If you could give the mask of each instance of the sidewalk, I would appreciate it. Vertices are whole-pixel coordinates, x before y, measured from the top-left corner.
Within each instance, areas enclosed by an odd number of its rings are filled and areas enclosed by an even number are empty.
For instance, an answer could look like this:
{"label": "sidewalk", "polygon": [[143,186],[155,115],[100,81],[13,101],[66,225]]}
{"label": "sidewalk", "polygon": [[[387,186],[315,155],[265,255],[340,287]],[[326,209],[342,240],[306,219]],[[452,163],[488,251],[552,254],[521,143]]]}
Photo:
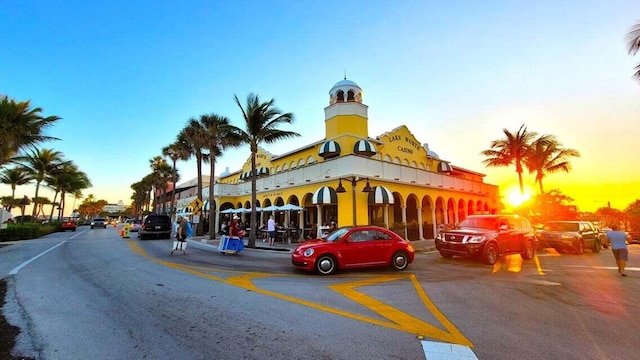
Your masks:
{"label": "sidewalk", "polygon": [[[278,242],[271,246],[267,243],[257,239],[256,242],[256,249],[260,250],[279,251],[291,252],[302,242],[290,243],[284,243]],[[435,242],[432,238],[428,240],[422,240],[410,241],[410,242],[416,253],[435,251]],[[202,236],[194,236],[190,238],[190,240],[197,241],[217,247],[220,241],[219,237],[212,239],[207,235]],[[249,239],[244,239],[245,249]]]}

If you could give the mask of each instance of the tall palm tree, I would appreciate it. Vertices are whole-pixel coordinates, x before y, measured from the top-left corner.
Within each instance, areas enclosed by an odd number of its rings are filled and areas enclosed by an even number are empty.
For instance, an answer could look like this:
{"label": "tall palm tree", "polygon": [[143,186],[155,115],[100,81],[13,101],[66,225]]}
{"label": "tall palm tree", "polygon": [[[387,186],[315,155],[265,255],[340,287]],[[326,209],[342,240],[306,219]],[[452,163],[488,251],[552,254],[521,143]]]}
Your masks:
{"label": "tall palm tree", "polygon": [[544,193],[542,181],[545,175],[549,173],[554,173],[560,171],[569,172],[571,168],[569,160],[570,157],[579,157],[580,153],[576,150],[563,148],[561,144],[554,135],[543,135],[537,139],[530,145],[526,155],[525,163],[530,173],[536,173],[535,181],[539,184],[540,194]]}
{"label": "tall palm tree", "polygon": [[179,159],[185,161],[189,159],[191,155],[190,148],[189,144],[184,141],[177,139],[175,142],[167,146],[162,149],[162,154],[169,157],[172,161],[172,178],[173,188],[171,200],[171,205],[170,212],[171,218],[175,212],[175,205],[176,185],[179,178],[178,173],[176,167],[176,163]]}
{"label": "tall palm tree", "polygon": [[32,215],[35,219],[38,201],[37,203],[40,185],[47,175],[57,170],[68,162],[63,160],[63,155],[61,152],[50,149],[43,149],[41,150],[36,148],[29,152],[25,156],[19,157],[17,159],[31,175],[36,182],[36,187],[34,199]]}
{"label": "tall palm tree", "polygon": [[256,197],[256,155],[258,151],[258,147],[262,142],[271,144],[284,139],[300,136],[299,133],[277,129],[279,126],[285,124],[291,124],[295,121],[293,113],[282,113],[275,105],[274,99],[265,102],[261,102],[257,94],[248,94],[245,105],[243,106],[237,96],[234,96],[235,101],[242,113],[245,122],[244,129],[233,127],[232,131],[242,142],[249,145],[251,153],[251,202],[252,206],[250,224],[250,234],[248,247],[255,247],[256,234],[257,230]]}
{"label": "tall palm tree", "polygon": [[523,165],[528,147],[537,135],[535,132],[528,132],[524,123],[514,135],[505,128],[503,130],[504,138],[492,141],[490,149],[482,151],[481,154],[488,158],[482,161],[488,167],[507,167],[511,165],[515,165],[518,176],[520,191],[521,195],[524,195],[524,188],[522,176],[523,169]]}
{"label": "tall palm tree", "polygon": [[43,130],[61,118],[55,116],[44,117],[39,114],[43,111],[40,107],[30,109],[30,101],[22,102],[16,102],[13,100],[9,100],[7,96],[0,96],[0,132],[0,167],[7,163],[12,157],[28,147],[32,147],[42,142],[52,140],[58,140],[57,138],[44,135]]}
{"label": "tall palm tree", "polygon": [[[636,55],[640,49],[640,23],[636,23],[627,34],[628,46],[628,53],[631,55]],[[634,78],[638,81],[640,81],[640,63],[635,67],[636,73],[635,71]]]}
{"label": "tall palm tree", "polygon": [[231,126],[228,118],[214,114],[200,116],[200,122],[205,131],[207,145],[206,146],[209,152],[208,158],[210,165],[209,197],[208,201],[209,205],[209,237],[214,239],[216,234],[215,227],[215,212],[213,207],[214,201],[215,169],[215,163],[218,156],[227,148],[237,146],[241,143],[241,139],[234,130],[236,128]]}
{"label": "tall palm tree", "polygon": [[[183,142],[189,144],[191,154],[195,156],[197,169],[197,196],[201,201],[203,197],[202,192],[203,188],[202,165],[203,162],[208,162],[208,155],[205,151],[208,145],[207,132],[201,122],[198,119],[192,118],[188,120],[187,124],[178,135],[178,140]],[[196,235],[202,235],[203,233],[202,222],[199,222],[196,228]]]}
{"label": "tall palm tree", "polygon": [[11,186],[12,192],[11,198],[14,199],[16,187],[27,184],[34,179],[32,177],[28,171],[21,167],[15,167],[13,168],[5,168],[0,175],[0,182]]}

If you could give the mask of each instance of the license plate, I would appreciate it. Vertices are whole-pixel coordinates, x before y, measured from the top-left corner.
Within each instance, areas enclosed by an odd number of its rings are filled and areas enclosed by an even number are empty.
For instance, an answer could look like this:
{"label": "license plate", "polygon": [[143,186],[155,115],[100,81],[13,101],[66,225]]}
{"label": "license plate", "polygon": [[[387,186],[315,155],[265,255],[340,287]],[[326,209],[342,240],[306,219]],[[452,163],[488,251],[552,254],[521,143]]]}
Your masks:
{"label": "license plate", "polygon": [[161,228],[161,226],[155,226],[156,231],[157,230],[160,230]]}

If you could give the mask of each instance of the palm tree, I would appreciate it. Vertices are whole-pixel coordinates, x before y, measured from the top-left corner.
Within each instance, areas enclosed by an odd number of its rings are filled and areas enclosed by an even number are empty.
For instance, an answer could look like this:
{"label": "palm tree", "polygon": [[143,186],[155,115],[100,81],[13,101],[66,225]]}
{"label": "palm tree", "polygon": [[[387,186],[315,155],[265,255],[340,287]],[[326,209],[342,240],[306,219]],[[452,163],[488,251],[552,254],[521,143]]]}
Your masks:
{"label": "palm tree", "polygon": [[[45,180],[48,186],[53,189],[55,193],[53,202],[55,205],[58,194],[61,195],[60,200],[58,218],[62,217],[66,203],[65,195],[69,193],[74,194],[82,190],[90,187],[91,183],[88,177],[84,172],[80,171],[76,165],[71,162],[69,162],[47,176]],[[53,218],[53,208],[52,206],[50,217]]]}
{"label": "palm tree", "polygon": [[179,160],[187,161],[191,156],[189,144],[179,139],[173,143],[167,146],[162,149],[162,154],[169,157],[172,161],[172,177],[173,189],[172,193],[170,213],[172,218],[175,211],[175,206],[176,184],[179,179],[176,167],[176,162]]}
{"label": "palm tree", "polygon": [[514,135],[505,128],[503,130],[505,138],[492,141],[490,149],[482,151],[481,154],[488,158],[482,161],[488,167],[507,167],[511,165],[515,165],[518,176],[521,195],[524,195],[524,188],[522,176],[523,168],[523,164],[526,157],[527,150],[532,141],[538,134],[534,132],[528,132],[524,123]]}
{"label": "palm tree", "polygon": [[237,128],[231,126],[228,118],[214,114],[200,116],[200,122],[205,132],[205,136],[207,144],[206,147],[209,151],[208,159],[210,163],[209,201],[209,238],[215,238],[215,214],[213,206],[214,202],[215,164],[217,158],[226,148],[239,145],[242,141],[233,130]]}
{"label": "palm tree", "polygon": [[[178,140],[190,145],[190,153],[196,157],[197,175],[197,196],[201,201],[203,197],[202,192],[203,187],[202,168],[202,163],[208,161],[208,154],[202,151],[208,147],[207,131],[199,120],[191,118],[178,136]],[[202,235],[202,222],[199,222],[196,231],[196,235]]]}
{"label": "palm tree", "polygon": [[13,100],[9,100],[7,96],[0,96],[0,132],[0,167],[7,163],[12,157],[28,147],[32,147],[41,142],[52,140],[58,140],[57,138],[44,135],[43,130],[61,118],[54,116],[44,117],[40,115],[43,109],[39,108],[30,109],[30,101],[22,102],[16,102]]}
{"label": "palm tree", "polygon": [[16,187],[27,184],[34,179],[31,176],[28,171],[21,167],[15,167],[13,168],[5,168],[0,175],[0,182],[11,186],[12,192],[11,199],[15,199],[15,193]]}
{"label": "palm tree", "polygon": [[134,192],[131,198],[134,200],[135,205],[134,210],[137,217],[141,217],[144,208],[144,204],[146,197],[146,190],[145,185],[142,181],[134,183],[130,186]]}
{"label": "palm tree", "polygon": [[295,132],[281,130],[277,127],[283,124],[292,124],[295,116],[291,113],[283,113],[275,107],[275,99],[261,103],[258,95],[252,94],[248,94],[244,108],[235,94],[234,97],[236,103],[242,112],[245,123],[245,129],[234,127],[231,129],[235,135],[234,136],[239,138],[241,142],[249,145],[251,153],[251,190],[252,188],[251,201],[252,207],[250,225],[250,233],[248,247],[255,247],[256,234],[257,230],[256,197],[256,156],[259,144],[264,143],[274,143],[280,140],[295,137],[301,135]]}
{"label": "palm tree", "polygon": [[579,151],[572,149],[568,149],[562,148],[562,144],[552,135],[543,135],[537,139],[530,145],[526,156],[525,163],[530,173],[536,173],[535,181],[539,184],[540,194],[544,193],[542,181],[545,175],[549,173],[554,173],[560,171],[569,172],[571,167],[568,157],[580,157]]}
{"label": "palm tree", "polygon": [[63,160],[63,155],[61,152],[50,149],[40,149],[34,149],[25,156],[19,157],[17,159],[31,175],[36,181],[36,187],[34,199],[32,215],[35,219],[38,201],[37,203],[40,185],[47,175],[57,170],[67,162]]}
{"label": "palm tree", "polygon": [[150,160],[150,165],[152,170],[151,177],[151,183],[155,189],[153,199],[153,207],[155,213],[156,211],[156,197],[155,195],[161,191],[162,213],[165,213],[166,196],[167,188],[167,184],[171,179],[173,172],[171,167],[166,161],[166,160],[159,156],[157,156]]}
{"label": "palm tree", "polygon": [[[628,53],[631,55],[636,55],[640,49],[640,23],[636,23],[631,29],[627,35],[628,45]],[[640,81],[640,63],[635,67],[636,73],[635,71],[634,78],[638,81]]]}

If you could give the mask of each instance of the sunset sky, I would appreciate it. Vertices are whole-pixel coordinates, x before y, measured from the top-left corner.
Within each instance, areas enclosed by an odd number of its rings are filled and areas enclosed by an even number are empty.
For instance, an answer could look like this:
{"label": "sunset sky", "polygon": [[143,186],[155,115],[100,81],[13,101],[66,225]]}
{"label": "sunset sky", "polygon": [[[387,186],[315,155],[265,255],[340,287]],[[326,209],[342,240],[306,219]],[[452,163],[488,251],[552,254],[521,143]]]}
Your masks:
{"label": "sunset sky", "polygon": [[[239,127],[243,118],[232,96],[244,100],[249,93],[256,93],[264,100],[275,99],[277,108],[295,114],[296,122],[292,128],[303,136],[263,148],[274,154],[281,154],[324,138],[324,109],[329,103],[329,89],[346,75],[364,89],[363,102],[369,106],[369,135],[373,138],[404,123],[418,140],[455,165],[486,174],[485,182],[498,185],[505,197],[517,183],[515,168],[485,169],[480,152],[489,148],[491,141],[503,137],[503,127],[515,133],[523,123],[530,131],[555,135],[565,147],[578,150],[582,156],[573,160],[571,173],[549,174],[544,181],[545,190],[558,189],[573,198],[581,211],[593,211],[608,204],[622,210],[640,196],[640,84],[631,78],[640,57],[628,55],[625,35],[640,18],[639,1],[353,1],[105,1],[0,1],[0,93],[43,109],[43,116],[57,115],[62,118],[46,134],[63,139],[43,145],[60,151],[90,177],[94,187],[83,192],[111,202],[130,203],[132,185],[150,172],[149,161],[171,143],[189,118],[213,112],[227,117]],[[247,146],[226,153],[216,164],[217,173],[240,168],[249,154]],[[195,160],[177,164],[183,181],[196,176]],[[35,184],[17,188],[16,197],[35,195]],[[539,190],[532,175],[526,174],[525,183],[533,194]],[[10,186],[0,185],[0,196],[11,195]],[[40,193],[53,199],[51,191]]]}

